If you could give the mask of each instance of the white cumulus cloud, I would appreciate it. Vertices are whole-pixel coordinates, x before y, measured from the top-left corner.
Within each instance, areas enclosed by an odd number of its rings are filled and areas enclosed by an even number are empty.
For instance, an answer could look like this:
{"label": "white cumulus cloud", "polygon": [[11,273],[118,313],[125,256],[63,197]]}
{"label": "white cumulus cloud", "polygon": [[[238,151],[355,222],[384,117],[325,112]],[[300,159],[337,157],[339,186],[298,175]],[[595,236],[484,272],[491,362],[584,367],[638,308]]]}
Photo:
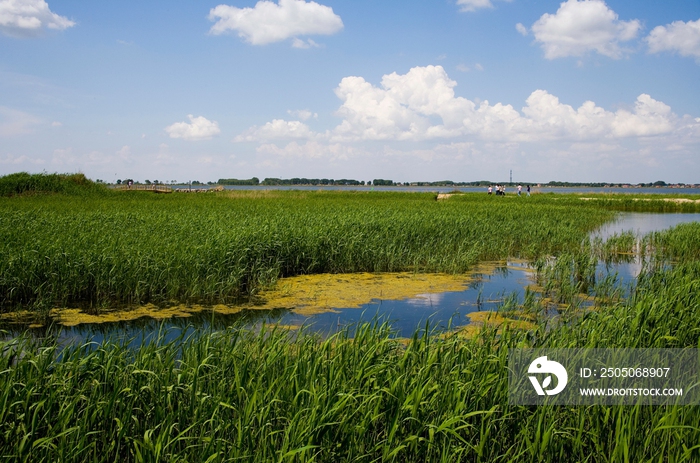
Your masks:
{"label": "white cumulus cloud", "polygon": [[618,110],[615,115],[612,125],[613,134],[619,137],[642,136],[650,136],[663,134],[672,132],[676,126],[677,117],[672,112],[670,107],[662,102],[655,100],[647,94],[642,94],[636,99],[634,111]]}
{"label": "white cumulus cloud", "polygon": [[517,23],[515,27],[518,33],[519,33],[524,36],[526,36],[528,35],[528,31],[526,27],[521,23]]}
{"label": "white cumulus cloud", "polygon": [[198,140],[208,139],[220,133],[219,127],[217,121],[210,121],[203,116],[195,117],[192,115],[187,115],[191,123],[183,122],[177,122],[165,128],[165,130],[171,138],[180,138],[193,141]]}
{"label": "white cumulus cloud", "polygon": [[322,133],[312,131],[307,125],[299,121],[274,120],[261,127],[253,127],[237,137],[235,141],[266,141],[274,139],[292,139],[325,140],[332,143],[357,142],[372,140],[401,141],[419,141],[435,139],[478,139],[503,143],[566,141],[595,141],[675,134],[679,136],[700,137],[700,122],[689,117],[680,118],[672,112],[670,107],[646,94],[640,94],[632,109],[607,110],[588,100],[577,108],[561,102],[557,97],[544,90],[536,90],[527,98],[525,106],[519,111],[510,104],[472,101],[455,95],[456,82],[450,79],[442,66],[414,67],[403,75],[394,73],[383,76],[380,86],[376,86],[357,76],[344,77],[334,91],[342,103],[335,114],[344,120],[333,129]]}
{"label": "white cumulus cloud", "polygon": [[638,20],[622,21],[618,19],[618,15],[601,0],[569,0],[561,4],[555,14],[544,14],[531,28],[536,41],[540,43],[545,53],[545,58],[552,59],[573,56],[580,56],[593,51],[605,56],[616,59],[621,58],[625,52],[620,43],[634,39],[641,28],[641,24]]}
{"label": "white cumulus cloud", "polygon": [[669,106],[652,98],[646,94],[642,94],[636,99],[634,111],[620,110],[613,113],[595,105],[593,101],[586,101],[577,110],[569,105],[560,103],[558,98],[543,90],[536,90],[527,100],[527,106],[522,109],[527,118],[523,122],[526,127],[543,138],[558,138],[578,140],[591,140],[602,138],[646,137],[670,133],[674,130],[677,117],[671,111]]}
{"label": "white cumulus cloud", "polygon": [[[341,139],[371,139],[375,140],[392,139],[406,140],[456,135],[461,131],[463,116],[473,109],[473,103],[463,98],[455,98],[453,88],[457,84],[447,76],[442,66],[413,67],[405,76],[394,73],[383,76],[380,87],[375,87],[361,77],[353,76],[343,78],[334,92],[343,103],[336,113],[345,119],[334,131],[334,137]],[[433,125],[430,116],[440,116],[443,124]]]}
{"label": "white cumulus cloud", "polygon": [[63,30],[75,25],[75,22],[70,20],[51,11],[45,0],[0,0],[0,31],[6,35],[20,38],[29,37],[35,37],[41,34],[44,29]]}
{"label": "white cumulus cloud", "polygon": [[316,42],[300,40],[297,36],[314,35],[331,35],[343,29],[343,23],[340,17],[333,12],[332,8],[311,1],[307,2],[303,0],[279,0],[279,4],[266,0],[261,0],[253,7],[240,8],[221,4],[210,10],[209,19],[216,22],[210,29],[211,33],[217,35],[232,31],[236,31],[241,38],[253,45],[262,45],[293,38],[293,46],[300,48],[307,48],[317,46]]}
{"label": "white cumulus cloud", "polygon": [[691,56],[696,58],[700,63],[700,18],[699,20],[685,22],[679,20],[665,26],[656,26],[645,39],[648,45],[650,53],[656,53],[664,51],[678,52],[682,56]]}

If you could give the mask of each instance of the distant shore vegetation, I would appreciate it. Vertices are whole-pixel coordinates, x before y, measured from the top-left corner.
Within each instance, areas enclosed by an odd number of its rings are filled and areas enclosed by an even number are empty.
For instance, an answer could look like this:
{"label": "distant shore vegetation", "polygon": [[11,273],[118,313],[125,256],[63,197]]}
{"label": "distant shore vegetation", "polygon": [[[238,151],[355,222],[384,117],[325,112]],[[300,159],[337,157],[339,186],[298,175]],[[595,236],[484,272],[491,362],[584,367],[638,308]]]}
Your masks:
{"label": "distant shore vegetation", "polygon": [[82,173],[69,174],[31,174],[24,172],[20,172],[0,177],[0,197],[8,197],[21,195],[58,193],[67,194],[79,194],[105,192],[106,188],[102,183],[96,182],[89,179]]}
{"label": "distant shore vegetation", "polygon": [[[419,181],[405,182],[379,178],[368,180],[294,177],[290,178],[265,178],[261,181],[257,176],[248,179],[226,178],[205,182],[194,180],[179,182],[175,180],[163,181],[146,179],[142,181],[132,178],[118,179],[112,184],[121,185],[131,184],[160,185],[177,185],[181,184],[200,185],[243,186],[377,186],[450,187],[487,187],[493,185],[504,185],[508,187],[519,185],[530,185],[542,188],[552,187],[565,188],[700,188],[700,184],[670,183],[661,180],[647,183],[581,182],[550,181],[546,183],[536,182],[504,182],[485,180],[462,182],[447,180],[428,182]],[[46,173],[32,174],[25,172],[19,172],[0,177],[0,196],[8,196],[28,194],[62,193],[71,194],[84,193],[88,191],[105,191],[110,182],[106,182],[100,179],[91,180],[82,173]]]}
{"label": "distant shore vegetation", "polygon": [[700,187],[698,184],[670,183],[660,180],[655,182],[641,183],[581,182],[574,182],[552,181],[545,183],[531,181],[525,182],[499,182],[488,180],[461,182],[446,180],[427,182],[422,181],[408,182],[395,181],[390,179],[376,179],[368,181],[359,181],[354,179],[298,178],[283,179],[279,178],[266,178],[261,181],[256,177],[248,179],[220,179],[216,182],[208,182],[212,184],[224,185],[273,186],[308,185],[314,186],[335,185],[349,185],[356,186],[360,185],[375,186],[414,186],[437,187],[449,186],[460,187],[486,187],[490,185],[503,184],[508,186],[523,185],[536,185],[540,187],[563,187],[622,188],[643,187],[648,188],[659,187]]}

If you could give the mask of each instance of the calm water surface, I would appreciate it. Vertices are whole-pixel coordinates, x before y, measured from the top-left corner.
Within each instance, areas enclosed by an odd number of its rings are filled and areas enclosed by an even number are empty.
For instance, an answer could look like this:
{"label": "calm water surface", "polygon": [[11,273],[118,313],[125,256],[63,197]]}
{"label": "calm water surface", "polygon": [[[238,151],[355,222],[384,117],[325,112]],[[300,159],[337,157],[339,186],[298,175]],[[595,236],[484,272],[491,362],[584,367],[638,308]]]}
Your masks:
{"label": "calm water surface", "polygon": [[308,316],[301,315],[282,309],[270,311],[258,310],[245,310],[238,314],[228,316],[199,314],[189,318],[175,318],[163,321],[143,318],[136,321],[54,328],[35,329],[34,333],[39,336],[57,333],[61,343],[81,343],[90,340],[99,343],[106,339],[123,339],[134,345],[140,345],[143,339],[153,339],[160,333],[168,340],[172,340],[183,334],[193,333],[195,328],[219,330],[236,323],[243,323],[258,327],[263,323],[290,326],[301,326],[325,335],[353,325],[361,321],[379,320],[389,322],[398,336],[409,336],[429,323],[430,329],[445,330],[449,325],[458,326],[469,323],[468,314],[480,310],[496,310],[506,298],[523,299],[526,285],[534,283],[534,272],[524,263],[512,262],[497,268],[492,274],[475,275],[475,279],[465,290],[422,295],[412,298],[400,300],[374,300],[358,308],[336,308],[329,312]]}
{"label": "calm water surface", "polygon": [[[616,234],[627,232],[632,232],[640,237],[652,232],[662,231],[684,223],[700,222],[700,213],[621,213],[616,221],[607,224],[591,234],[592,237],[599,237],[604,240]],[[599,263],[596,272],[600,278],[612,273],[616,273],[621,285],[629,285],[634,282],[639,275],[643,267],[643,263],[639,256],[634,256],[627,262],[620,262],[612,264]]]}
{"label": "calm water surface", "polygon": [[599,236],[604,240],[615,234],[631,231],[641,236],[653,232],[660,231],[671,228],[682,223],[700,222],[700,213],[621,213],[616,221],[608,223],[592,234],[592,236]]}
{"label": "calm water surface", "polygon": [[[430,192],[445,193],[457,190],[463,192],[482,192],[486,194],[488,187],[465,187],[443,186],[370,186],[313,185],[276,186],[228,185],[223,188],[230,190],[292,190],[315,191],[386,191],[409,192]],[[700,188],[627,188],[613,187],[609,188],[601,187],[532,187],[532,191],[536,193],[604,193],[627,194],[700,194]],[[173,188],[188,189],[188,185],[182,184],[180,185],[172,185]],[[508,187],[507,194],[515,194],[516,187]],[[200,188],[209,189],[208,185],[191,186],[195,189]],[[526,185],[522,183],[524,190]]]}
{"label": "calm water surface", "polygon": [[399,300],[375,300],[358,308],[339,308],[332,312],[306,317],[287,312],[279,321],[283,324],[294,325],[305,324],[320,332],[331,332],[358,322],[370,320],[374,317],[388,321],[400,336],[409,336],[429,322],[429,326],[439,330],[446,329],[450,323],[455,327],[469,323],[468,313],[483,310],[496,310],[506,297],[514,297],[522,301],[524,297],[525,287],[534,282],[534,273],[526,264],[510,262],[507,266],[498,267],[493,274],[481,274],[467,289],[460,291],[421,295],[415,298]]}

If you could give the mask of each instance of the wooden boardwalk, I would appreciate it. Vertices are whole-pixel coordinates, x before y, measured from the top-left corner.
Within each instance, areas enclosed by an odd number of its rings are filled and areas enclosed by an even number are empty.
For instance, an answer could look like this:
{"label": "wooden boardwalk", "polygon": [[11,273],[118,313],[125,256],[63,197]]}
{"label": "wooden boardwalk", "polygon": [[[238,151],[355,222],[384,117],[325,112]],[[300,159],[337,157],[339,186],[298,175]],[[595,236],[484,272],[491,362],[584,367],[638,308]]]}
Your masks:
{"label": "wooden boardwalk", "polygon": [[155,185],[155,184],[148,185],[142,184],[133,184],[131,185],[117,185],[113,187],[115,190],[126,191],[152,191],[156,193],[172,193],[173,191],[172,187],[160,184]]}

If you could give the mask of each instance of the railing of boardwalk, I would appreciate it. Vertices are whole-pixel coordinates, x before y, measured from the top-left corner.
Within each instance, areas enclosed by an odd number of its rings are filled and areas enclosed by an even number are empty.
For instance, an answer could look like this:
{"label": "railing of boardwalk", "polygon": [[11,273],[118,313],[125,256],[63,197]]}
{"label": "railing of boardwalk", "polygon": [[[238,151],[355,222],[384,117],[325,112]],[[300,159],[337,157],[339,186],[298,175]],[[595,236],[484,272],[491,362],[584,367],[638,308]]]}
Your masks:
{"label": "railing of boardwalk", "polygon": [[122,185],[117,185],[112,188],[122,191],[152,191],[158,193],[172,193],[173,191],[172,187],[166,185],[158,184],[152,184],[150,185],[142,184]]}

